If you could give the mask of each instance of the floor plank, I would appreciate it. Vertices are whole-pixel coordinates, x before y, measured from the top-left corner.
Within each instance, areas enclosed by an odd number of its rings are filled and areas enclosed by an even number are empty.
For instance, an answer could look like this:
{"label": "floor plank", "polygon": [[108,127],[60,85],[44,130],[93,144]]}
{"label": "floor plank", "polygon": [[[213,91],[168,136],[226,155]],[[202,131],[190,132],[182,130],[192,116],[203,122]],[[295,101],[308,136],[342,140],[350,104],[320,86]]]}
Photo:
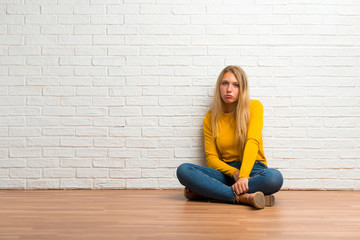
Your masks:
{"label": "floor plank", "polygon": [[360,191],[281,191],[276,194],[276,204],[272,207],[267,207],[262,210],[255,210],[248,206],[223,203],[185,201],[181,190],[40,190],[28,191],[0,190],[0,239],[141,239],[246,239],[360,239]]}

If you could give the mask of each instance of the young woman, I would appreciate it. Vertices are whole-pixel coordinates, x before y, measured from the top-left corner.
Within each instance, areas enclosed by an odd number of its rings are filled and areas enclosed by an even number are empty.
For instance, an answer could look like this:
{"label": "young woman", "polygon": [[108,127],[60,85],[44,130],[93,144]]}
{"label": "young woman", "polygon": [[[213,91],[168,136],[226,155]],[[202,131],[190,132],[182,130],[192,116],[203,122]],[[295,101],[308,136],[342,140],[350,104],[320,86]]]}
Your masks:
{"label": "young woman", "polygon": [[186,163],[179,166],[177,170],[177,176],[181,184],[185,186],[184,194],[188,200],[205,199],[212,199],[235,203],[247,204],[259,209],[275,204],[273,194],[280,190],[283,182],[282,174],[276,169],[268,168],[263,148],[262,132],[263,124],[263,107],[260,101],[250,100],[247,77],[243,69],[237,66],[228,66],[219,74],[215,88],[213,100],[209,112],[205,115],[203,127],[207,167]]}

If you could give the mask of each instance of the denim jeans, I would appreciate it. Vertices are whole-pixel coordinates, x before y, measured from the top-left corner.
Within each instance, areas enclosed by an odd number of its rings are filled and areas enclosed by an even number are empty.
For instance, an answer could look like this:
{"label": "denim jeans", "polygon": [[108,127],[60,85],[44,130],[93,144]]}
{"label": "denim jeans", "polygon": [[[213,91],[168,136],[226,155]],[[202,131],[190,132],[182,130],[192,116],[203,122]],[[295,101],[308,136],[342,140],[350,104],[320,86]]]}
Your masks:
{"label": "denim jeans", "polygon": [[[177,176],[181,184],[187,187],[191,190],[205,197],[212,199],[235,203],[235,195],[231,186],[235,183],[234,179],[224,174],[217,170],[210,168],[188,163],[184,163],[179,166],[177,170]],[[253,193],[259,191],[263,192],[266,195],[272,194],[280,190],[283,183],[283,179],[282,175],[278,170],[267,167],[264,163],[256,161],[251,172],[248,184],[249,188],[248,193]],[[233,162],[228,164],[238,169],[241,167],[241,162]]]}

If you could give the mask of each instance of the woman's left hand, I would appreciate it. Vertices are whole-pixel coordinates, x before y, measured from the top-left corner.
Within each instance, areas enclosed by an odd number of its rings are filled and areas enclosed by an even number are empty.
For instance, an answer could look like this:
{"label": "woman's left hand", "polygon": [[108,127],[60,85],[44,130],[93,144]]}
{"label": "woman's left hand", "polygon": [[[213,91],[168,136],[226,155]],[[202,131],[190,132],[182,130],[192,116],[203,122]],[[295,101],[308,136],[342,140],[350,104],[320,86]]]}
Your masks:
{"label": "woman's left hand", "polygon": [[235,194],[240,195],[247,192],[249,190],[248,187],[248,178],[244,177],[240,177],[236,182],[236,183],[232,185],[232,188]]}

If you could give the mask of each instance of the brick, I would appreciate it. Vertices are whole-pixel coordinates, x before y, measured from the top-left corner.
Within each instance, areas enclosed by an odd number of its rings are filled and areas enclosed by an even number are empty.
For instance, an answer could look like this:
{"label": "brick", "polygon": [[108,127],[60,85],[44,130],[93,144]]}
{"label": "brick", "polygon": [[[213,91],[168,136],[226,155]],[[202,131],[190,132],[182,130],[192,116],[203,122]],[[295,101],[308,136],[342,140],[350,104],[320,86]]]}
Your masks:
{"label": "brick", "polygon": [[[118,159],[95,159],[93,162],[93,166],[96,167],[104,167],[119,168],[123,168],[124,166],[124,160]],[[111,171],[113,170],[110,170],[110,178],[111,176]]]}
{"label": "brick", "polygon": [[27,159],[26,162],[26,166],[32,168],[55,168],[59,167],[59,160],[57,159],[45,158],[47,159],[40,158],[38,159]]}
{"label": "brick", "polygon": [[91,167],[92,165],[92,159],[80,158],[74,158],[68,159],[64,158],[66,159],[61,159],[60,166],[63,167],[70,167],[68,168],[75,167]]}
{"label": "brick", "polygon": [[28,189],[45,189],[47,189],[45,190],[52,189],[59,189],[60,183],[59,185],[59,180],[48,179],[44,179],[38,180],[39,179],[33,180],[35,179],[28,179],[26,185]]}
{"label": "brick", "polygon": [[60,182],[60,188],[63,189],[91,189],[93,185],[91,179],[61,179]]}
{"label": "brick", "polygon": [[91,47],[93,46],[86,47],[82,47],[80,46],[75,48],[75,55],[80,56],[102,56],[106,55],[106,48],[102,47]]}
{"label": "brick", "polygon": [[141,170],[137,169],[121,169],[117,170],[110,170],[110,178],[115,178],[132,179],[130,178],[136,179],[141,178]]}
{"label": "brick", "polygon": [[19,179],[21,180],[15,179],[0,179],[0,188],[3,189],[25,189],[26,185],[25,179]]}
{"label": "brick", "polygon": [[76,152],[76,156],[81,158],[85,157],[88,158],[101,158],[106,157],[107,153],[107,151],[106,149],[102,149],[96,148],[98,149],[77,149]]}
{"label": "brick", "polygon": [[10,178],[22,178],[26,179],[33,178],[40,178],[41,176],[41,170],[39,169],[10,169]]}
{"label": "brick", "polygon": [[85,25],[90,23],[90,16],[76,15],[63,15],[65,16],[60,15],[56,18],[58,18],[58,24],[67,24],[71,25],[78,24],[80,25],[83,24]]}
{"label": "brick", "polygon": [[53,35],[54,34],[71,35],[73,33],[73,29],[72,26],[64,25],[49,25],[45,26],[41,26],[41,33],[44,34],[49,34]]}
{"label": "brick", "polygon": [[125,180],[121,179],[95,179],[94,182],[94,188],[99,189],[125,189]]}
{"label": "brick", "polygon": [[108,177],[108,169],[104,169],[98,168],[94,169],[90,168],[78,168],[77,171],[76,176],[79,178],[101,178]]}
{"label": "brick", "polygon": [[38,26],[30,25],[24,26],[18,25],[14,25],[12,26],[8,26],[8,34],[13,35],[24,35],[39,34],[40,32],[40,27]]}
{"label": "brick", "polygon": [[144,178],[146,179],[127,179],[126,182],[126,188],[137,189],[153,189],[158,187],[158,181],[155,179],[147,178],[149,179]]}

